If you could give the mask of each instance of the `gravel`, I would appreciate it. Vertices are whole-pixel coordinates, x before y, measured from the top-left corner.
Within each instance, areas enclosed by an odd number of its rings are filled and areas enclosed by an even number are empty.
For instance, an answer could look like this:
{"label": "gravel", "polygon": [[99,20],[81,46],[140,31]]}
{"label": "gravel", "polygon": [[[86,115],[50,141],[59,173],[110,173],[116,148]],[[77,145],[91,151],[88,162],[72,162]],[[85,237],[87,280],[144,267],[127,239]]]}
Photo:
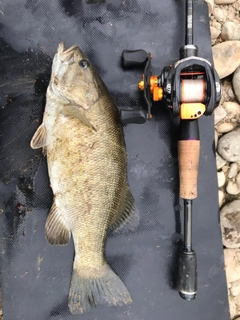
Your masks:
{"label": "gravel", "polygon": [[224,247],[225,266],[229,296],[229,302],[231,319],[240,319],[240,18],[239,14],[240,8],[240,0],[214,0],[214,7],[211,1],[207,1],[209,6],[210,20],[210,29],[213,47],[213,57],[216,69],[221,79],[222,85],[222,96],[219,107],[214,111],[215,133],[216,162],[219,191],[220,223],[221,223],[222,239]]}

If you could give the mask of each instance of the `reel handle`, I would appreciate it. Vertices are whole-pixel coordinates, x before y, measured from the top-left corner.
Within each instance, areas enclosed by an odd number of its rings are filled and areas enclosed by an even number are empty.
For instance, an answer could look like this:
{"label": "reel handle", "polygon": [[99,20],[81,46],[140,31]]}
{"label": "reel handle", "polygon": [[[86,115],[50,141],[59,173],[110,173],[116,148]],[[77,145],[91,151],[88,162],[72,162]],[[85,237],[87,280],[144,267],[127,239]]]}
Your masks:
{"label": "reel handle", "polygon": [[145,110],[141,110],[141,109],[139,110],[121,110],[120,113],[120,118],[122,123],[125,124],[133,123],[138,124],[142,124],[146,122],[148,118],[147,117],[147,113]]}
{"label": "reel handle", "polygon": [[132,67],[141,66],[146,63],[148,59],[148,55],[146,51],[142,49],[138,49],[140,50],[124,50],[122,53],[122,63],[123,67],[127,67],[125,68]]}

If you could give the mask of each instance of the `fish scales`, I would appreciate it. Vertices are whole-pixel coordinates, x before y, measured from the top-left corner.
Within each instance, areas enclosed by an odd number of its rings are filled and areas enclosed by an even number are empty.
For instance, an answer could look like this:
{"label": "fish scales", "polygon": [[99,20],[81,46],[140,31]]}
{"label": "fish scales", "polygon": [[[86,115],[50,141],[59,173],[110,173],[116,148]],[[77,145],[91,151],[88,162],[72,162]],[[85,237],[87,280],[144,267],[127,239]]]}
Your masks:
{"label": "fish scales", "polygon": [[[72,118],[65,122],[64,115],[57,119],[52,135],[53,139],[47,152],[48,160],[49,174],[53,173],[57,176],[53,179],[55,194],[55,198],[58,199],[58,206],[69,213],[68,219],[70,228],[74,237],[75,232],[79,234],[78,241],[75,240],[76,263],[80,263],[80,271],[83,267],[92,268],[95,264],[95,260],[99,264],[98,260],[103,261],[102,250],[103,244],[112,213],[117,211],[120,199],[123,195],[116,196],[116,192],[119,190],[123,191],[123,187],[126,182],[126,157],[124,145],[121,136],[116,138],[122,142],[121,144],[111,143],[121,131],[113,128],[109,128],[114,119],[105,118],[102,108],[100,113],[94,112],[93,116],[89,115],[91,122],[95,127],[97,132],[93,131],[85,126],[79,126],[79,120]],[[98,103],[107,108],[110,105],[108,100],[101,97]],[[97,122],[103,120],[104,126],[98,127]],[[57,139],[59,130],[63,139]],[[104,131],[109,131],[107,135]],[[79,241],[79,247],[76,245]]]}
{"label": "fish scales", "polygon": [[69,294],[69,308],[72,313],[83,313],[88,311],[97,304],[122,305],[131,303],[131,296],[124,284],[107,263],[104,253],[106,238],[109,227],[119,229],[133,220],[135,225],[138,223],[138,215],[127,182],[127,157],[122,127],[120,123],[118,110],[110,96],[105,86],[90,63],[76,45],[66,50],[61,42],[53,61],[51,78],[47,92],[46,106],[42,123],[34,135],[31,142],[32,149],[42,147],[46,149],[49,176],[54,196],[54,201],[46,222],[46,237],[50,244],[63,245],[68,244],[71,234],[74,242],[75,255],[72,278]]}

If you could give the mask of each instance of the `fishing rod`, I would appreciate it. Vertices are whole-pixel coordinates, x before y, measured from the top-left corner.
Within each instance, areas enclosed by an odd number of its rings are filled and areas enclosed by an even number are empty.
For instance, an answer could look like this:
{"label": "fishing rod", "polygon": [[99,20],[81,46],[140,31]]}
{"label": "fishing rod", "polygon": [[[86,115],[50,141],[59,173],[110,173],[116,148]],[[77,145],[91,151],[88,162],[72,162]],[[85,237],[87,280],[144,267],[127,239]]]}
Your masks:
{"label": "fishing rod", "polygon": [[121,118],[123,123],[143,123],[152,118],[151,110],[152,106],[152,101],[163,101],[174,117],[180,117],[180,129],[178,143],[179,189],[179,196],[184,200],[184,244],[179,254],[178,275],[178,288],[180,296],[186,300],[191,300],[195,299],[197,291],[197,261],[196,254],[192,247],[192,225],[193,199],[197,198],[197,190],[198,168],[200,152],[200,138],[198,120],[203,115],[207,116],[211,115],[219,103],[221,96],[221,87],[219,77],[211,63],[207,60],[198,56],[198,47],[194,45],[193,28],[193,0],[186,0],[186,34],[185,45],[180,48],[180,60],[169,66],[164,67],[160,75],[156,76],[151,74],[151,63],[152,55],[143,50],[137,50],[133,51],[125,50],[122,53],[122,63],[124,67],[145,66],[143,77],[138,84],[139,89],[143,91],[145,100],[147,105],[147,110],[143,109],[135,110],[121,110]]}

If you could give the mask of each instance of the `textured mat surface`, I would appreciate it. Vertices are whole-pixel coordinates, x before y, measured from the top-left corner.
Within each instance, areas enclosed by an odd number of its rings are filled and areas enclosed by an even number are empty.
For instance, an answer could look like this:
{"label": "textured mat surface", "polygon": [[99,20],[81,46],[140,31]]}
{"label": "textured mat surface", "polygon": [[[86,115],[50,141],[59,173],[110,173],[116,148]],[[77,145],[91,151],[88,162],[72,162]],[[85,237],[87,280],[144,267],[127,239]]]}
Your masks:
{"label": "textured mat surface", "polygon": [[[201,150],[199,177],[199,198],[194,201],[193,222],[193,246],[198,256],[198,298],[190,303],[180,298],[176,289],[177,255],[182,242],[183,220],[183,207],[178,195],[177,145],[178,121],[172,119],[162,104],[155,104],[153,112],[153,119],[144,125],[128,125],[124,129],[128,155],[128,166],[130,186],[140,212],[140,225],[136,232],[127,236],[121,235],[108,237],[106,255],[113,269],[122,277],[134,300],[131,306],[118,308],[101,306],[82,316],[69,314],[67,303],[74,251],[72,241],[67,247],[52,247],[45,241],[44,228],[47,215],[52,202],[52,194],[47,173],[46,160],[40,151],[32,150],[29,145],[31,138],[42,118],[45,100],[45,93],[50,75],[52,58],[60,41],[64,41],[67,47],[77,43],[96,66],[119,108],[144,106],[142,93],[137,91],[137,83],[141,77],[142,70],[122,70],[120,63],[122,49],[144,49],[153,54],[153,72],[159,74],[162,68],[179,59],[179,49],[184,43],[184,0],[149,0],[111,0],[98,4],[88,4],[84,1],[50,0],[3,0],[1,4],[0,21],[0,64],[1,146],[0,187],[1,205],[0,226],[1,280],[4,320],[94,319],[99,320],[128,319],[132,320],[179,319],[227,320],[229,316],[228,312],[227,291],[218,215],[217,185],[214,149],[214,133],[213,117],[200,118]],[[199,56],[212,60],[207,9],[204,0],[194,0],[195,14],[194,20],[195,42],[199,47]]]}

